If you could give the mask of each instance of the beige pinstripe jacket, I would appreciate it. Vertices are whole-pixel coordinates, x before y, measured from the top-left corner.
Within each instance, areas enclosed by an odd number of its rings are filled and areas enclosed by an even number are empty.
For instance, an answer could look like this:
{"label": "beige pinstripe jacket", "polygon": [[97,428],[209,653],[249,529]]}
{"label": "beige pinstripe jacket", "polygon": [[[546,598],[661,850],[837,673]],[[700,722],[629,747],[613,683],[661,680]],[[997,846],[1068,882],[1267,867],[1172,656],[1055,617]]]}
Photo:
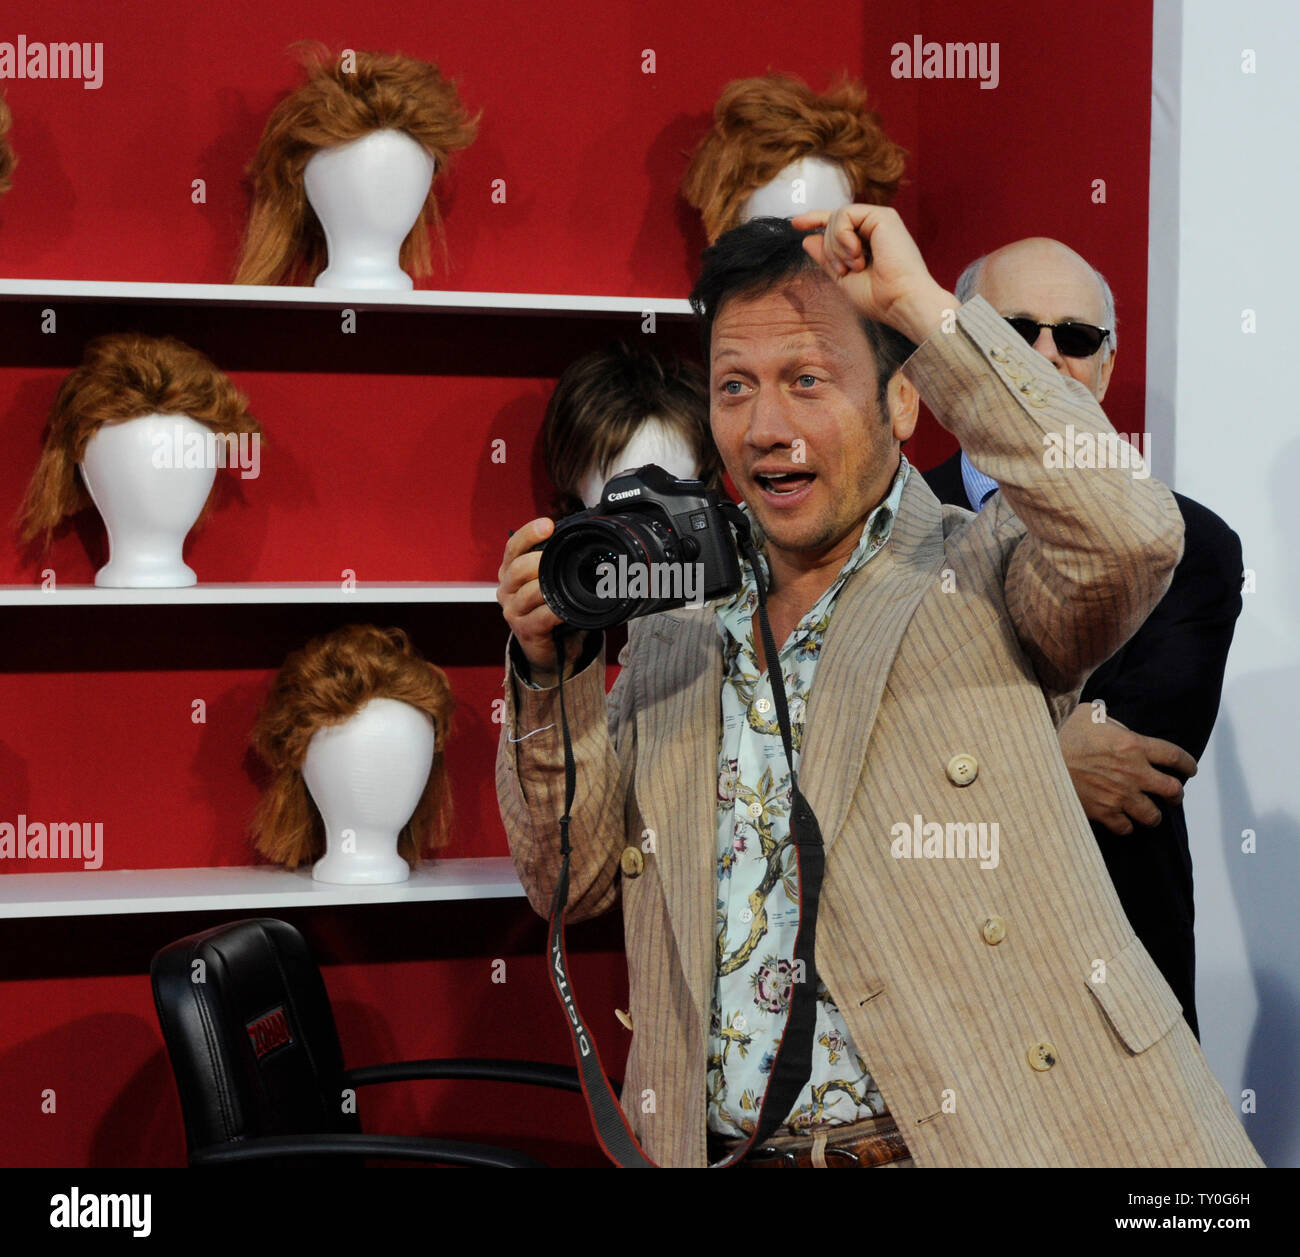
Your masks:
{"label": "beige pinstripe jacket", "polygon": [[[1025,345],[979,297],[959,310],[956,330],[928,340],[903,368],[934,413],[1004,493],[979,515],[940,505],[919,475],[910,476],[888,547],[846,582],[831,619],[809,704],[800,779],[828,845],[816,963],[919,1166],[1248,1166],[1262,1164],[1185,1022],[1178,1003],[1125,918],[1060,755],[1055,731],[1089,672],[1133,633],[1165,590],[1181,551],[1181,517],[1167,488],[1122,469],[1045,469],[1043,435],[1112,431],[1093,397]],[[596,915],[623,897],[633,1033],[623,1092],[624,1110],[650,1156],[666,1166],[705,1166],[707,1021],[715,976],[716,759],[720,727],[721,641],[711,606],[633,620],[618,682],[606,698],[600,659],[565,685],[578,768],[570,921]],[[535,910],[548,915],[559,865],[556,821],[563,808],[562,750],[555,693],[516,684],[507,656],[507,718],[498,748],[496,789],[515,864]],[[894,858],[891,832],[920,823],[999,823],[997,867],[969,858]],[[635,879],[620,874],[620,854],[653,829],[654,850]],[[977,761],[975,780],[956,786],[946,767],[963,752]]]}

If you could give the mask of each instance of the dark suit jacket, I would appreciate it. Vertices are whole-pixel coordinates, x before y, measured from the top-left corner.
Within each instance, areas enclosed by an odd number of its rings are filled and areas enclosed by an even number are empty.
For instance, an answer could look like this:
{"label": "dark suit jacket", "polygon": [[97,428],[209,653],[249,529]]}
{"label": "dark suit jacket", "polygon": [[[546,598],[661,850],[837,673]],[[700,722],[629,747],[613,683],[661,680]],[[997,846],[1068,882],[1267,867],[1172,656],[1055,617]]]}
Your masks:
{"label": "dark suit jacket", "polygon": [[[1105,701],[1108,714],[1138,733],[1171,741],[1199,759],[1207,744],[1219,706],[1227,655],[1241,608],[1242,554],[1239,538],[1216,514],[1184,495],[1173,494],[1184,519],[1185,549],[1168,591],[1137,632],[1087,679],[1080,702]],[[1181,1002],[1189,1025],[1198,1034],[1194,992],[1195,976],[1193,878],[1184,808],[1157,800],[1164,818],[1154,830],[1136,825],[1134,833],[1120,837],[1094,821],[1092,829],[1129,921]],[[960,453],[923,475],[943,503],[970,507],[960,472]]]}

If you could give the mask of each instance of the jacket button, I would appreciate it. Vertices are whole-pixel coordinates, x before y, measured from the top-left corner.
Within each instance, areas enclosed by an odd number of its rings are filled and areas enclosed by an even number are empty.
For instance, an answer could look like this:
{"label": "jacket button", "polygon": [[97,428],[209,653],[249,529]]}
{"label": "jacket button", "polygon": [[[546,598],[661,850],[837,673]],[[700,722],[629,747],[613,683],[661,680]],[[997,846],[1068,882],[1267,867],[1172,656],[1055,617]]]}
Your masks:
{"label": "jacket button", "polygon": [[959,786],[965,786],[973,782],[978,774],[978,762],[974,756],[966,753],[959,753],[951,758],[947,765],[946,772],[950,781]]}
{"label": "jacket button", "polygon": [[1010,352],[1009,347],[1003,346],[997,346],[989,350],[990,357],[996,362],[1003,363],[1010,361]]}
{"label": "jacket button", "polygon": [[641,875],[644,869],[644,857],[639,847],[629,845],[623,850],[620,861],[622,872],[627,878],[635,878]]}
{"label": "jacket button", "polygon": [[615,1014],[618,1020],[629,1030],[633,1030],[633,1023],[629,1011],[615,1008]]}
{"label": "jacket button", "polygon": [[1041,1041],[1034,1044],[1028,1049],[1027,1058],[1030,1065],[1035,1071],[1044,1072],[1051,1069],[1057,1061],[1057,1054],[1054,1045],[1048,1041]]}
{"label": "jacket button", "polygon": [[991,916],[983,923],[982,932],[984,940],[991,945],[996,945],[1002,941],[1006,933],[1005,921],[1000,916]]}

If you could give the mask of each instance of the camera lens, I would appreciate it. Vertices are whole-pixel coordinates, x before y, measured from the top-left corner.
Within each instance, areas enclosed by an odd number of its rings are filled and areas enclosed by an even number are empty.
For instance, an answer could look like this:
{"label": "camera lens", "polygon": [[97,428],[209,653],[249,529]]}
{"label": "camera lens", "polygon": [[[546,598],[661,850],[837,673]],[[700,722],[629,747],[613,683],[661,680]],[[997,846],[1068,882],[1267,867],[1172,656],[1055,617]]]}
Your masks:
{"label": "camera lens", "polygon": [[617,572],[619,553],[606,539],[579,536],[561,555],[560,577],[563,585],[575,602],[594,613],[599,612],[606,599],[601,597],[602,581],[608,573]]}
{"label": "camera lens", "polygon": [[653,609],[648,599],[628,596],[624,577],[629,570],[649,570],[648,564],[663,553],[663,546],[656,534],[657,522],[605,516],[593,516],[578,521],[566,530],[562,523],[543,550],[538,576],[544,598],[554,613],[568,624],[585,629],[606,629]]}

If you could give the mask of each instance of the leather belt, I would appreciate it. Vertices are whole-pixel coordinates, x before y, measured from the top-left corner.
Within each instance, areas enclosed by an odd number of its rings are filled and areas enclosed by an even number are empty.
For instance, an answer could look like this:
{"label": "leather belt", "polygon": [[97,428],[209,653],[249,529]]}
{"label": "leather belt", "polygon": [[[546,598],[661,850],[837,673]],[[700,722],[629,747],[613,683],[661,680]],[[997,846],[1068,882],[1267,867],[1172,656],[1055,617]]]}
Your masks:
{"label": "leather belt", "polygon": [[[762,1147],[755,1148],[740,1164],[740,1168],[866,1168],[910,1161],[911,1154],[892,1117],[887,1114],[846,1125],[832,1126],[802,1134],[769,1137]],[[709,1161],[717,1161],[740,1141],[709,1133]]]}

